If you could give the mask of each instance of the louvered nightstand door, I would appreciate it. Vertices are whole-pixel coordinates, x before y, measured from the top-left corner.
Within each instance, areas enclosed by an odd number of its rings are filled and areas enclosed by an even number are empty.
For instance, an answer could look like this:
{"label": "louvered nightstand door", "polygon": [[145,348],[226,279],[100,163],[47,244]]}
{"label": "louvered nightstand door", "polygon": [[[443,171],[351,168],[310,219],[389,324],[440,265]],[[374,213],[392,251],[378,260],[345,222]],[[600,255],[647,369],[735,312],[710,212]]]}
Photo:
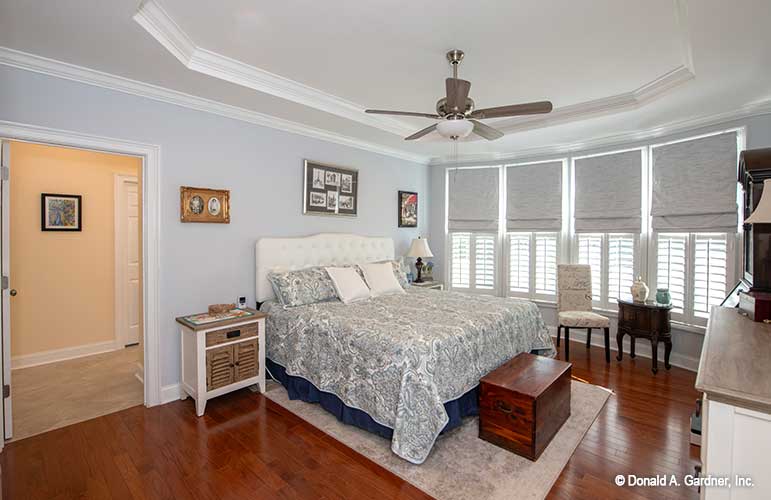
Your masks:
{"label": "louvered nightstand door", "polygon": [[209,349],[206,353],[206,369],[207,389],[209,391],[234,383],[234,351],[233,346],[225,346],[219,348]]}
{"label": "louvered nightstand door", "polygon": [[258,339],[238,343],[233,346],[235,361],[235,372],[234,377],[236,382],[242,380],[256,376],[258,372],[259,364],[259,350]]}

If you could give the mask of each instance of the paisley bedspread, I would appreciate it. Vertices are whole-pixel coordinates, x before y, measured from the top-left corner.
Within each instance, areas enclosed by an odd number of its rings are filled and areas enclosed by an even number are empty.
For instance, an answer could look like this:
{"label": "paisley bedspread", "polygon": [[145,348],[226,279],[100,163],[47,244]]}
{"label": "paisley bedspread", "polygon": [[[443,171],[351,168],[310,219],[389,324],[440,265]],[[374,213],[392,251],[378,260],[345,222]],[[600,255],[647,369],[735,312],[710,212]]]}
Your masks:
{"label": "paisley bedspread", "polygon": [[305,378],[320,390],[334,394],[347,405],[364,411],[377,422],[394,430],[391,447],[395,454],[413,463],[422,463],[427,457],[437,437],[448,421],[443,403],[456,399],[476,386],[482,377],[519,353],[542,349],[545,354],[554,355],[554,347],[538,308],[534,303],[524,300],[413,288],[404,294],[385,296],[347,305],[337,301],[285,308],[271,301],[262,306],[269,314],[267,321],[267,357],[286,368],[288,374]]}

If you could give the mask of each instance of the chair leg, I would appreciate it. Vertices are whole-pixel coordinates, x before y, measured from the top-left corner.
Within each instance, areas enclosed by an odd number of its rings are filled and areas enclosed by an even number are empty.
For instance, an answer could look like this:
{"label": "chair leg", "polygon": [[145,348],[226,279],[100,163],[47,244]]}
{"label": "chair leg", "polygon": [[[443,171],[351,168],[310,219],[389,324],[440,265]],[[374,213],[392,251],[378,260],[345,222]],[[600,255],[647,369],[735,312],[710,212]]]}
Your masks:
{"label": "chair leg", "polygon": [[591,338],[592,328],[587,328],[586,347],[588,349],[590,348],[591,342]]}
{"label": "chair leg", "polygon": [[565,361],[569,361],[569,345],[570,347],[569,338],[569,334],[570,328],[568,327],[564,327],[565,329]]}
{"label": "chair leg", "polygon": [[604,330],[605,351],[605,355],[606,363],[610,363],[610,344],[609,327],[605,327]]}
{"label": "chair leg", "polygon": [[560,325],[558,326],[557,335],[556,346],[559,347],[560,345],[560,339],[562,326]]}

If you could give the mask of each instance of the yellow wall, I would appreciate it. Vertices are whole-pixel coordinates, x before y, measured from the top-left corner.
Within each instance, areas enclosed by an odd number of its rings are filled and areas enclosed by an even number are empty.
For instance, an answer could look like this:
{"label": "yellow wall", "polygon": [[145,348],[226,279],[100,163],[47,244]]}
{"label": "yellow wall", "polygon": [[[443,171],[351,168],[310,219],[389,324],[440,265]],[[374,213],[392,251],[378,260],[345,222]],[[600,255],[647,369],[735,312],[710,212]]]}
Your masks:
{"label": "yellow wall", "polygon": [[[140,158],[16,142],[12,142],[10,152],[11,177],[10,185],[11,288],[18,289],[18,295],[11,298],[11,353],[14,357],[58,349],[114,340],[114,265],[114,194],[116,173],[140,176],[141,162]],[[82,232],[41,232],[41,193],[78,194],[82,196]]]}

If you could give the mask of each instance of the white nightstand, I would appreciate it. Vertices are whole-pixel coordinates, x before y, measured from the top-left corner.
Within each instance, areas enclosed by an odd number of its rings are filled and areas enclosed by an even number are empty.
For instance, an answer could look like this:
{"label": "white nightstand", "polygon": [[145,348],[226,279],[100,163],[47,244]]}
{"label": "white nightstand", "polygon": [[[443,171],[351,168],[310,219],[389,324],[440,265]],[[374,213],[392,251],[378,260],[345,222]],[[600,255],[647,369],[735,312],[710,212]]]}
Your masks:
{"label": "white nightstand", "polygon": [[196,414],[202,417],[207,401],[223,394],[255,384],[259,385],[260,392],[265,393],[265,319],[267,315],[251,309],[247,309],[253,315],[245,317],[200,324],[193,324],[184,317],[176,318],[180,325],[181,343],[181,374],[182,400],[189,395],[196,400]]}
{"label": "white nightstand", "polygon": [[421,283],[416,283],[414,282],[410,284],[415,287],[424,288],[438,290],[444,290],[444,286],[442,282],[438,281],[425,281]]}

